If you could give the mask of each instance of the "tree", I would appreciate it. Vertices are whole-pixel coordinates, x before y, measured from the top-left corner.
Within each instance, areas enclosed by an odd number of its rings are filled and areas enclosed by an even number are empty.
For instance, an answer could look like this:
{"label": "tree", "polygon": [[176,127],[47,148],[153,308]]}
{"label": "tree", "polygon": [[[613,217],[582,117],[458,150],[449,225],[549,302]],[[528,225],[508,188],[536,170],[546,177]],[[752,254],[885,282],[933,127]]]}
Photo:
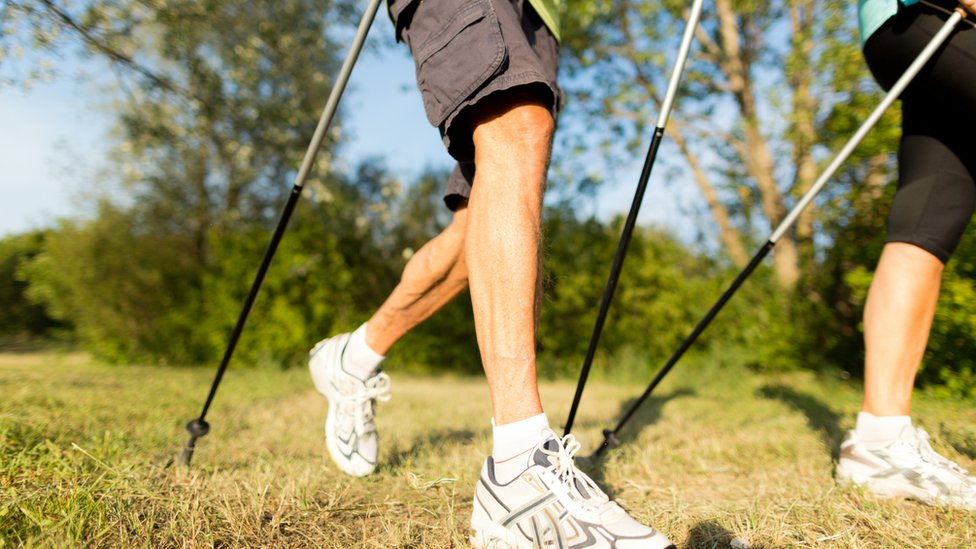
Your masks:
{"label": "tree", "polygon": [[44,308],[28,300],[25,294],[27,287],[22,271],[23,266],[42,251],[47,234],[43,231],[33,231],[0,239],[0,311],[4,311],[0,318],[0,337],[19,339],[25,339],[49,336],[54,332],[65,327],[48,315]]}
{"label": "tree", "polygon": [[[332,35],[347,22],[349,1],[245,1],[138,0],[94,1],[78,7],[46,0],[39,3],[6,2],[3,23],[17,26],[43,48],[79,40],[94,54],[121,68],[114,108],[118,118],[119,144],[112,158],[125,199],[102,199],[95,221],[65,224],[31,268],[34,295],[61,318],[73,320],[85,341],[114,359],[151,358],[179,361],[210,360],[226,337],[249,281],[326,99],[341,48]],[[325,233],[315,242],[326,255],[345,257],[360,253],[370,234],[356,219],[383,182],[353,181],[329,174],[330,152],[341,135],[341,123],[333,128],[309,186],[318,212],[335,216],[317,225]],[[269,313],[294,320],[268,290]],[[312,308],[314,321],[327,324],[342,316]],[[332,278],[334,290],[353,279],[345,274]],[[64,276],[63,263],[77,267],[75,280]],[[243,248],[254,253],[247,261],[239,256]],[[292,265],[296,277],[310,269]],[[303,260],[295,254],[277,264]],[[314,251],[303,257],[314,262]]]}
{"label": "tree", "polygon": [[[778,224],[795,201],[812,186],[819,165],[849,129],[841,120],[863,119],[878,93],[860,57],[854,5],[814,0],[792,0],[784,4],[759,0],[719,0],[708,4],[696,36],[698,46],[688,65],[676,109],[666,130],[669,141],[661,155],[667,166],[676,167],[698,186],[713,220],[723,253],[737,266],[744,266],[749,257],[744,248],[756,241],[762,232]],[[568,3],[569,93],[585,117],[610,118],[612,131],[602,141],[609,150],[635,150],[657,115],[688,7],[675,0],[658,3],[607,1]],[[816,242],[814,232],[820,202],[808,209],[775,248],[773,262],[779,285],[788,292],[797,286],[801,272],[814,266]],[[870,165],[866,178],[885,180],[890,171],[886,153],[873,146],[875,158],[868,161],[862,152],[849,162],[857,166]],[[898,115],[892,113],[881,123],[889,140]],[[883,150],[894,150],[892,140]]]}

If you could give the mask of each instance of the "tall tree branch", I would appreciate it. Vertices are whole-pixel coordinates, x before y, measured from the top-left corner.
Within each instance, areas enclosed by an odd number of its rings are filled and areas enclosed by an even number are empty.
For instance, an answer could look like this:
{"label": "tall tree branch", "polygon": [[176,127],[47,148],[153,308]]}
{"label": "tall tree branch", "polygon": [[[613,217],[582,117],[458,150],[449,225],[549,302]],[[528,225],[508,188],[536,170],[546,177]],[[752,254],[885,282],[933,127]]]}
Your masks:
{"label": "tall tree branch", "polygon": [[[759,190],[763,212],[773,227],[783,219],[786,212],[783,197],[774,179],[774,164],[768,144],[760,129],[760,121],[750,72],[751,60],[755,58],[748,41],[744,46],[740,44],[741,37],[749,32],[740,25],[730,0],[716,0],[716,9],[719,21],[717,42],[721,48],[722,54],[719,66],[726,77],[742,116],[743,130],[749,153],[741,158],[750,176],[754,179]],[[774,258],[774,266],[779,284],[792,289],[799,277],[796,246],[791,237],[787,235],[779,241]]]}
{"label": "tall tree branch", "polygon": [[[709,209],[719,228],[719,237],[735,266],[742,267],[749,261],[742,244],[740,235],[732,223],[727,208],[719,199],[716,191],[696,157],[691,151],[681,130],[680,118],[672,115],[670,124],[665,133],[674,140],[692,171],[693,178],[704,196]],[[637,83],[643,88],[647,96],[653,100],[659,111],[662,106],[657,90],[643,66],[637,60],[638,53],[628,20],[628,2],[621,2],[621,17],[624,40],[625,59],[629,60],[635,75]]]}
{"label": "tall tree branch", "polygon": [[83,42],[104,55],[112,61],[130,69],[156,86],[178,95],[186,99],[193,99],[187,92],[175,84],[168,78],[155,72],[138,62],[131,56],[111,46],[101,37],[71,16],[67,11],[50,0],[41,0],[41,2],[50,15],[66,27],[76,33],[82,38]]}

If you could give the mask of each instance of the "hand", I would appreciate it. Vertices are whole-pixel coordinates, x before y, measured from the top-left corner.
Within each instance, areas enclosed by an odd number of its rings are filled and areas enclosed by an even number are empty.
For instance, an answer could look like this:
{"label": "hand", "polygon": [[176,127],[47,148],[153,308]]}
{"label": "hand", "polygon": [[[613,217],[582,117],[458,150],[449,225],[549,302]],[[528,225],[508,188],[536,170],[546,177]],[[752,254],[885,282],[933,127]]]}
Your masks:
{"label": "hand", "polygon": [[976,0],[959,0],[960,5],[968,11],[971,15],[976,15]]}

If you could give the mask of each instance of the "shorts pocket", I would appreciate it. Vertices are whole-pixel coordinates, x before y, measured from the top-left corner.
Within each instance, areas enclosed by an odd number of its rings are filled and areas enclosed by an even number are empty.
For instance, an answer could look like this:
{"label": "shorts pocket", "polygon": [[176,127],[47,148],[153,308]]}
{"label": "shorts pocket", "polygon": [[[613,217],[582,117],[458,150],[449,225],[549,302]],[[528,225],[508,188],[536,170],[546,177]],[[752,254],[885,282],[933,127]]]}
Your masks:
{"label": "shorts pocket", "polygon": [[427,117],[432,125],[441,126],[455,109],[499,70],[507,56],[507,52],[497,17],[489,0],[420,0],[409,24],[408,39],[415,60],[418,86],[421,92]]}

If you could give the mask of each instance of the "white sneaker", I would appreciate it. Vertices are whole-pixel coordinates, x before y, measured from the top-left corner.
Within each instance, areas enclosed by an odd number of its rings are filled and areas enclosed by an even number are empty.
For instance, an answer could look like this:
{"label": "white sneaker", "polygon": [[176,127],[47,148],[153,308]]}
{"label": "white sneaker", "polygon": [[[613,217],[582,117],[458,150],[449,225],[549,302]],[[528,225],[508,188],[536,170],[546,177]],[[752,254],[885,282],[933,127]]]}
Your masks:
{"label": "white sneaker", "polygon": [[636,521],[614,502],[584,473],[575,467],[573,457],[581,446],[570,434],[560,439],[550,432],[548,438],[533,451],[529,467],[515,479],[505,484],[498,484],[494,477],[494,463],[491,457],[486,460],[475,490],[471,523],[471,543],[476,548],[520,549],[525,548],[637,548],[662,549],[674,546],[663,534]]}
{"label": "white sneaker", "polygon": [[375,400],[388,401],[391,396],[390,392],[391,380],[385,373],[379,372],[364,381],[342,369],[342,356],[351,334],[345,333],[319,342],[310,352],[309,368],[316,389],[329,400],[328,413],[325,422],[325,431],[327,447],[331,456],[341,470],[350,475],[360,477],[372,473],[376,467],[378,451],[378,441],[374,418],[374,404]]}
{"label": "white sneaker", "polygon": [[848,432],[841,446],[840,458],[836,470],[836,477],[841,484],[855,484],[880,497],[913,499],[931,505],[939,505],[976,511],[976,481],[960,466],[935,452],[929,443],[929,436],[924,430],[907,426],[902,432],[899,439],[882,448],[868,448],[856,435],[854,431]]}

